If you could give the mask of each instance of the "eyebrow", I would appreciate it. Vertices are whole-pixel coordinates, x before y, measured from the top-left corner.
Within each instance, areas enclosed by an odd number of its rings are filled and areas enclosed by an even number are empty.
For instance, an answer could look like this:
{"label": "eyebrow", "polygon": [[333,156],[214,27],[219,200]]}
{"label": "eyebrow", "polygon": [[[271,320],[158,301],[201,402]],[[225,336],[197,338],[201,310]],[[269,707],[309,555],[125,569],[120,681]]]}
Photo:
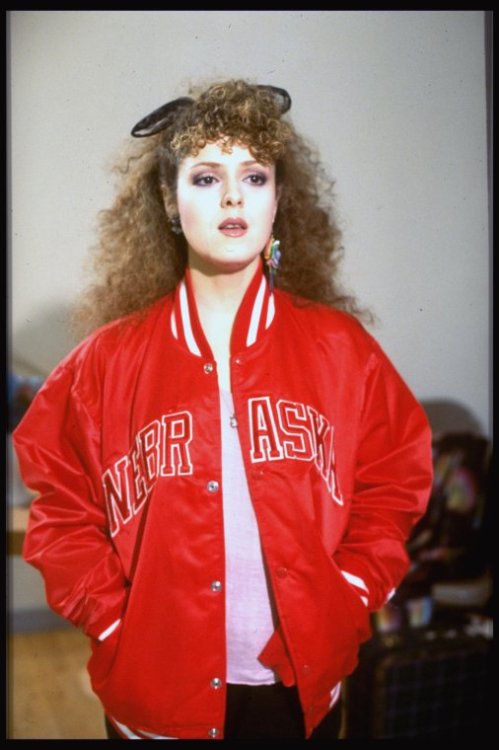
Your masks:
{"label": "eyebrow", "polygon": [[[216,162],[200,162],[196,163],[189,168],[190,170],[194,169],[198,167],[207,167],[214,168],[226,166],[224,164]],[[249,166],[257,165],[263,167],[267,166],[255,160],[248,160],[240,163],[240,165],[245,167]]]}

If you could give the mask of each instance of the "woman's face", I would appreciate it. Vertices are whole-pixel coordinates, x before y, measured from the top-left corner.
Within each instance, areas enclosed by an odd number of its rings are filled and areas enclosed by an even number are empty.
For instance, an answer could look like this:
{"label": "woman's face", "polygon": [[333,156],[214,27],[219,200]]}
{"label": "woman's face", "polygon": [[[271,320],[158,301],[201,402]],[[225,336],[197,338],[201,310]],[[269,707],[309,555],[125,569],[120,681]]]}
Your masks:
{"label": "woman's face", "polygon": [[196,156],[186,157],[179,165],[177,181],[177,205],[182,229],[188,243],[189,255],[189,265],[210,274],[233,272],[257,265],[261,253],[270,237],[277,208],[277,196],[274,165],[265,165],[257,162],[248,149],[234,144],[229,152],[222,150],[221,145],[209,142]]}

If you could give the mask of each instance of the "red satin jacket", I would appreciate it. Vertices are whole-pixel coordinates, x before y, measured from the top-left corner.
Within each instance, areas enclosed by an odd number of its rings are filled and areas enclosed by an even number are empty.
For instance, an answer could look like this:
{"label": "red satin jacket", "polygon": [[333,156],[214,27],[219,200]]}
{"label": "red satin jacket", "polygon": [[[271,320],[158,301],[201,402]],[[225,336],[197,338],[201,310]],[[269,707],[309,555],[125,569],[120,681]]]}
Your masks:
{"label": "red satin jacket", "polygon": [[[169,737],[223,739],[225,700],[224,542],[219,394],[216,363],[200,326],[188,273],[176,290],[144,311],[99,329],[69,354],[48,378],[13,435],[25,484],[35,491],[23,555],[43,573],[49,606],[91,637],[92,653],[88,666],[93,688],[108,714],[132,728]],[[370,636],[369,613],[384,604],[409,568],[404,542],[425,509],[432,480],[430,431],[424,412],[374,339],[352,317],[328,307],[297,299],[277,289],[272,295],[260,269],[253,280],[238,311],[231,342],[231,384],[246,472],[279,619],[278,627],[259,658],[288,685],[297,684],[308,736],[328,711],[331,689],[356,667],[359,644]]]}

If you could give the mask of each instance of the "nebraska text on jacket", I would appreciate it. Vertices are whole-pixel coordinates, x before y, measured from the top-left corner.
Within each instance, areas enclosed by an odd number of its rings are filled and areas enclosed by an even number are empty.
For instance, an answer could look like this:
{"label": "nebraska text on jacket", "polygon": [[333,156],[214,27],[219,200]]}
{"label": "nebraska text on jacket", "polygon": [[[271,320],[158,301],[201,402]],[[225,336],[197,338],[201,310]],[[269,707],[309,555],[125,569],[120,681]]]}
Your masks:
{"label": "nebraska text on jacket", "polygon": [[[193,475],[196,468],[191,457],[195,443],[195,423],[191,412],[186,410],[166,414],[148,424],[136,434],[131,450],[116,461],[104,472],[102,479],[112,537],[141,509],[158,478]],[[268,461],[295,460],[313,463],[325,483],[332,498],[338,505],[344,505],[337,481],[333,440],[334,429],[325,416],[312,407],[302,403],[280,399],[274,404],[269,396],[248,399],[247,403],[250,444],[250,461],[255,464]]]}

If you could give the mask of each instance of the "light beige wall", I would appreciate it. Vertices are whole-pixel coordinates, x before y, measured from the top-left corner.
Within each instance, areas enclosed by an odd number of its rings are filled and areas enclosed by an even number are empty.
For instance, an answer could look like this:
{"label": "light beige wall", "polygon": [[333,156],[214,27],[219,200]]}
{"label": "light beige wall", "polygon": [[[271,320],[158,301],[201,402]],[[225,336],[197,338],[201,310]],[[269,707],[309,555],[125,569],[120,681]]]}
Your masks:
{"label": "light beige wall", "polygon": [[286,87],[293,98],[292,116],[297,126],[318,146],[335,180],[345,244],[344,281],[377,313],[379,321],[373,331],[420,399],[458,401],[489,432],[488,306],[489,302],[485,85],[483,11],[339,11],[11,11],[10,16],[11,76],[11,168],[12,172],[11,281],[12,348],[14,364],[47,373],[72,345],[65,331],[67,308],[82,283],[82,264],[93,235],[95,214],[111,200],[112,185],[105,166],[132,125],[151,109],[182,93],[191,79],[238,76]]}

